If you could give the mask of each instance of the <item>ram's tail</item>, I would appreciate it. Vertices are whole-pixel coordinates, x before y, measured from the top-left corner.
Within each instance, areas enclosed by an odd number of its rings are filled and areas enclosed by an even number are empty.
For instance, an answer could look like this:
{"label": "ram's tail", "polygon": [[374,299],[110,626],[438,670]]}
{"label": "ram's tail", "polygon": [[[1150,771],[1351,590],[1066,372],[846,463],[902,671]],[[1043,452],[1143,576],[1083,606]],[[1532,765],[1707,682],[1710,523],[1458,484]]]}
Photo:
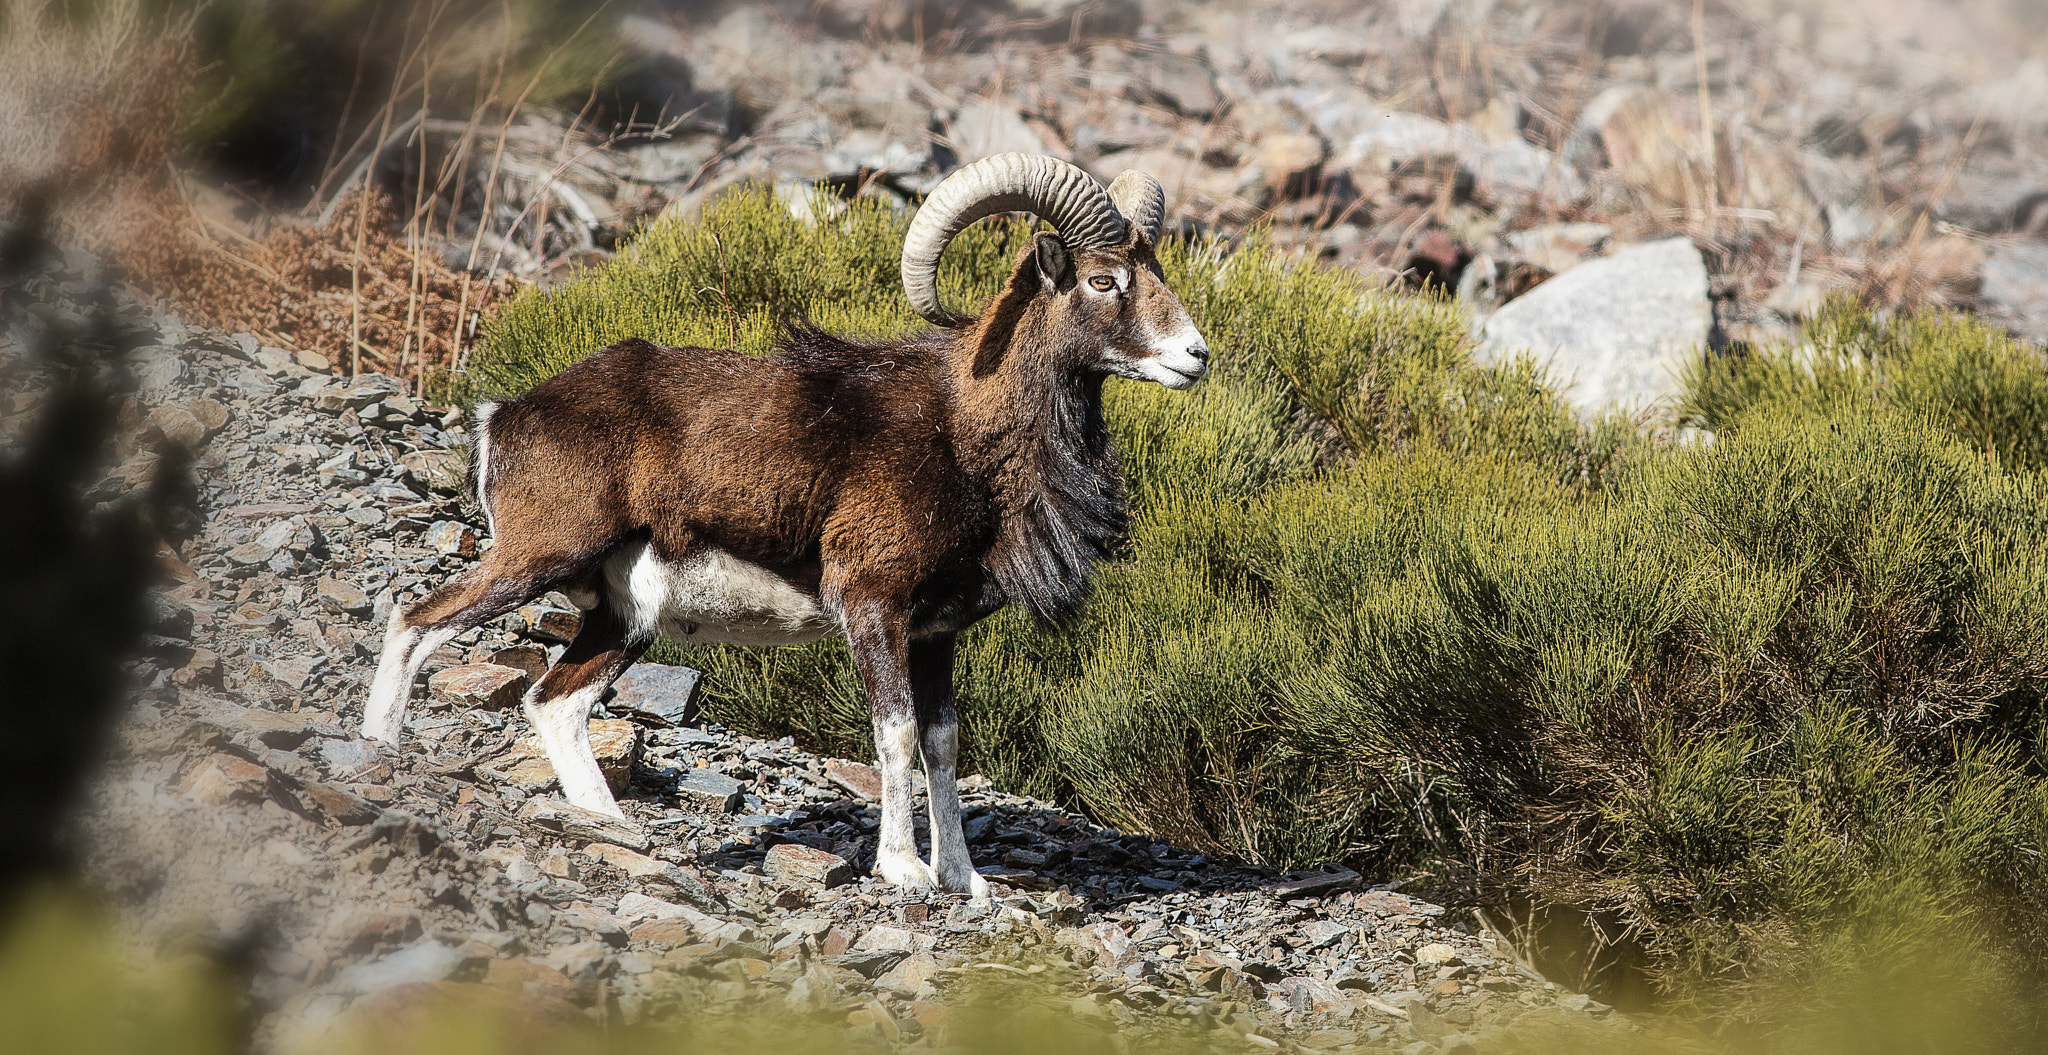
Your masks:
{"label": "ram's tail", "polygon": [[495,536],[495,522],[489,502],[490,441],[489,430],[491,419],[499,405],[493,401],[477,404],[474,410],[473,431],[474,439],[470,447],[470,461],[468,477],[470,496],[483,511],[491,531]]}

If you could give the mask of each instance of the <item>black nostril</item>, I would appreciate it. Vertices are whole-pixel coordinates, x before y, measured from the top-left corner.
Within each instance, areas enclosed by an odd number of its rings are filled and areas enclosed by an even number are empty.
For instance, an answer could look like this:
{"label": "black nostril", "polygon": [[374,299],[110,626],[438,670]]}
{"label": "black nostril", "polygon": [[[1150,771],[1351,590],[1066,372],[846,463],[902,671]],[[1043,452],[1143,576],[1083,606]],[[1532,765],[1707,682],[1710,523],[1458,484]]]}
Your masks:
{"label": "black nostril", "polygon": [[1188,349],[1189,353],[1198,361],[1203,363],[1207,363],[1210,357],[1209,350],[1204,346],[1194,346]]}

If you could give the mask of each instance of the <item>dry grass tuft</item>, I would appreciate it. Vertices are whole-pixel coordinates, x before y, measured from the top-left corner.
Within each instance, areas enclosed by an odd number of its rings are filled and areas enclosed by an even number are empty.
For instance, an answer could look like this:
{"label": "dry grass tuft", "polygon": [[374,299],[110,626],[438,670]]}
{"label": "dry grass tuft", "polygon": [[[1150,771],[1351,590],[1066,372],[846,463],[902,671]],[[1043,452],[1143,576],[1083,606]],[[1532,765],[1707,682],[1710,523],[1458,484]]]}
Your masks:
{"label": "dry grass tuft", "polygon": [[0,179],[0,224],[13,225],[23,202],[38,200],[52,202],[54,212],[43,220],[52,239],[99,252],[119,251],[133,232],[128,218],[166,189],[177,142],[179,112],[189,84],[185,71],[190,41],[183,25],[152,26],[134,1],[102,4],[91,19],[68,19],[51,5],[24,0],[4,0],[0,17]]}
{"label": "dry grass tuft", "polygon": [[515,288],[507,277],[480,279],[446,267],[429,254],[412,252],[394,223],[395,207],[381,192],[371,191],[367,203],[358,197],[335,211],[329,223],[279,226],[253,242],[220,225],[209,225],[180,201],[160,201],[131,260],[139,281],[153,292],[177,302],[198,321],[223,328],[248,331],[276,344],[316,351],[337,367],[376,371],[420,381],[455,364],[474,340],[481,315]]}

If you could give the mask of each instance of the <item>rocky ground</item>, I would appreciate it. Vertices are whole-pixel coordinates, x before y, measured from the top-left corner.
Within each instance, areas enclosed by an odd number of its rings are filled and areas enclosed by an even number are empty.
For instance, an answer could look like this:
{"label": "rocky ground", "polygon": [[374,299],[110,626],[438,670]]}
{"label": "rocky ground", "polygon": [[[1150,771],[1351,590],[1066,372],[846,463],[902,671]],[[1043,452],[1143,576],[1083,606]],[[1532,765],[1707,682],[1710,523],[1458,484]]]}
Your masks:
{"label": "rocky ground", "polygon": [[[815,183],[912,202],[956,166],[1004,150],[1054,153],[1107,178],[1133,167],[1162,180],[1176,224],[1231,237],[1264,223],[1275,241],[1390,280],[1452,288],[1473,314],[1483,353],[1562,351],[1561,375],[1610,373],[1616,350],[1651,350],[1638,382],[1573,396],[1589,410],[1610,396],[1641,405],[1669,393],[1668,368],[1698,346],[1778,339],[1831,293],[1979,309],[2038,340],[2048,329],[2048,16],[2028,0],[1814,0],[1692,5],[1625,0],[1554,4],[1524,0],[1178,4],[1132,0],[985,0],[939,5],[893,0],[822,0],[800,4],[648,4],[622,22],[621,45],[638,69],[581,135],[542,119],[517,137],[568,196],[531,195],[529,209],[559,219],[553,238],[501,256],[514,273],[546,284],[607,253],[643,219],[664,211],[687,213],[738,181],[774,182],[794,197]],[[1555,275],[1667,239],[1683,239],[1686,259],[1619,267],[1634,285],[1609,295],[1544,288]],[[668,114],[659,136],[600,141],[620,114]],[[469,258],[470,235],[458,228],[444,253],[454,266]],[[1505,310],[1532,291],[1546,303]]]}
{"label": "rocky ground", "polygon": [[[147,947],[207,946],[243,970],[259,1048],[294,1050],[347,1016],[436,993],[513,995],[524,1013],[630,1022],[771,1004],[905,1046],[946,1044],[950,998],[991,973],[1037,974],[1074,1013],[1123,1024],[1214,1023],[1256,1048],[1465,1050],[1490,1031],[1561,1019],[1627,1030],[1624,1019],[1525,970],[1469,916],[1402,893],[1400,879],[1335,870],[1287,876],[1217,861],[966,779],[967,834],[999,896],[986,906],[953,896],[907,897],[871,876],[878,780],[869,766],[744,737],[694,714],[695,672],[643,664],[621,687],[593,728],[629,819],[623,823],[567,807],[511,703],[575,621],[568,609],[535,605],[436,654],[398,749],[355,735],[384,614],[468,566],[487,545],[458,498],[464,436],[458,418],[426,408],[381,376],[339,379],[318,359],[131,307],[114,327],[135,376],[116,468],[88,497],[101,503],[129,500],[168,444],[197,451],[200,527],[160,555],[168,577],[113,756],[78,827],[89,876]],[[87,260],[24,280],[39,309],[22,315],[0,345],[11,447],[49,382],[32,353],[41,332],[75,315],[67,300],[97,281]]]}

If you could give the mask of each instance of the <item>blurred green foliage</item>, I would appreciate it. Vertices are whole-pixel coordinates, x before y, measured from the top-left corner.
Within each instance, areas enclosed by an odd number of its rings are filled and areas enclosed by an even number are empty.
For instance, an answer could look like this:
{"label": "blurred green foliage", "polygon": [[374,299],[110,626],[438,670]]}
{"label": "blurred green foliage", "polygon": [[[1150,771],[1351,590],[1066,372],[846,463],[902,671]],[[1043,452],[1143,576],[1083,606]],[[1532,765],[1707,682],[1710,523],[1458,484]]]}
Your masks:
{"label": "blurred green foliage", "polygon": [[[794,1003],[772,984],[734,985],[722,971],[658,972],[633,1021],[533,998],[515,986],[457,979],[362,995],[336,1018],[254,1020],[230,973],[199,951],[144,951],[80,894],[46,889],[11,903],[0,915],[0,1030],[10,1051],[86,1054],[146,1052],[174,1055],[223,1055],[253,1047],[294,1055],[510,1055],[514,1053],[664,1055],[742,1051],[829,1054],[902,1050],[972,1051],[981,1055],[1214,1055],[1273,1050],[1246,1035],[1264,1029],[1243,1011],[1183,1017],[1111,1012],[1112,997],[1100,994],[1039,936],[1027,934],[985,949],[908,1036],[893,1042],[870,1021],[874,1010],[848,1002]],[[1916,1055],[2030,1050],[2003,1011],[2009,992],[1979,987],[1979,972],[1952,973],[1960,959],[1940,956],[1892,963],[1884,970],[1835,977],[1835,988],[1787,985],[1765,996],[1781,1013],[1767,1030],[1677,1014],[1593,1017],[1544,1009],[1500,1017],[1511,1024],[1478,1030],[1466,1050],[1485,1055],[1763,1055]],[[1418,1032],[1362,1015],[1326,1025],[1303,1050],[1394,1051],[1411,1048]]]}
{"label": "blurred green foliage", "polygon": [[89,899],[73,891],[46,888],[8,892],[10,900],[0,906],[0,1035],[9,1051],[80,1055],[124,1055],[144,1051],[173,1055],[210,1055],[236,1049],[239,1025],[234,1001],[219,974],[199,958],[163,958],[140,964],[129,957]]}
{"label": "blurred green foliage", "polygon": [[[2048,963],[2044,693],[2048,688],[2048,513],[2042,497],[2048,378],[2040,353],[1965,317],[1879,317],[1836,304],[1793,345],[1706,363],[1687,380],[1686,415],[1715,434],[1682,444],[1644,437],[1618,418],[1581,423],[1524,361],[1484,368],[1466,357],[1465,322],[1453,307],[1288,258],[1255,240],[1241,246],[1168,243],[1165,270],[1217,353],[1212,377],[1187,394],[1118,381],[1105,396],[1134,497],[1130,557],[1102,570],[1093,599],[1072,626],[1050,630],[1008,611],[964,634],[958,678],[970,765],[998,782],[1191,847],[1285,867],[1335,859],[1383,869],[1431,868],[1481,903],[1534,899],[1615,919],[1643,951],[1660,992],[1741,1018],[1758,993],[1940,958],[1985,992],[2038,983]],[[768,350],[786,310],[862,335],[914,326],[895,279],[904,216],[865,199],[814,225],[759,189],[723,198],[695,221],[661,220],[617,260],[574,284],[508,305],[472,367],[480,388],[512,394],[624,336]],[[739,727],[849,756],[869,754],[867,709],[842,643],[666,656],[706,668],[711,713]],[[1000,221],[964,233],[941,273],[951,303],[974,303],[994,292],[1029,231]]]}

